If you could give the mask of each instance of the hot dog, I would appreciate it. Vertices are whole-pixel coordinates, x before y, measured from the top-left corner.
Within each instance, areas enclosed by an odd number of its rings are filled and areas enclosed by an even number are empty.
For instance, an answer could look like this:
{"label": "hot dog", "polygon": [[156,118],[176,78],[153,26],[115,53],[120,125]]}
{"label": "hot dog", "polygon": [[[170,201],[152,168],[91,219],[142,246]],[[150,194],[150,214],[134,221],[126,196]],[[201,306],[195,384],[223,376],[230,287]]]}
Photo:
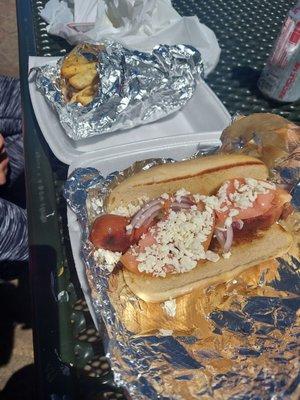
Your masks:
{"label": "hot dog", "polygon": [[[125,180],[113,189],[106,203],[107,214],[101,216],[94,222],[90,234],[90,241],[98,248],[118,252],[124,280],[132,292],[144,301],[151,302],[159,302],[188,293],[198,288],[226,280],[238,274],[251,266],[286,253],[292,242],[292,236],[275,222],[290,212],[291,195],[267,181],[268,169],[260,160],[242,155],[215,155],[187,161],[157,166],[149,170],[143,171]],[[124,213],[127,208],[128,215],[115,215]]]}

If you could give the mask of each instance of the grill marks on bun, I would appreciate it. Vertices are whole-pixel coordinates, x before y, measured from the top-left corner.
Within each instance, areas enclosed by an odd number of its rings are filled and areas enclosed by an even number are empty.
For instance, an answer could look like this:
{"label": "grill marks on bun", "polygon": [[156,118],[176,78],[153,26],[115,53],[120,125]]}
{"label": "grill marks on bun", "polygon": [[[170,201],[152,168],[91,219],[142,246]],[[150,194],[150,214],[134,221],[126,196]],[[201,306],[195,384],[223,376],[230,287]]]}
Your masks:
{"label": "grill marks on bun", "polygon": [[218,154],[185,161],[167,164],[159,165],[147,170],[139,172],[126,179],[113,189],[107,201],[107,210],[108,212],[132,202],[138,197],[145,196],[151,200],[159,196],[163,193],[173,193],[182,187],[192,193],[200,193],[204,195],[209,195],[215,193],[225,180],[231,179],[237,176],[244,177],[251,177],[264,180],[268,177],[268,169],[260,160],[244,155],[222,155]]}

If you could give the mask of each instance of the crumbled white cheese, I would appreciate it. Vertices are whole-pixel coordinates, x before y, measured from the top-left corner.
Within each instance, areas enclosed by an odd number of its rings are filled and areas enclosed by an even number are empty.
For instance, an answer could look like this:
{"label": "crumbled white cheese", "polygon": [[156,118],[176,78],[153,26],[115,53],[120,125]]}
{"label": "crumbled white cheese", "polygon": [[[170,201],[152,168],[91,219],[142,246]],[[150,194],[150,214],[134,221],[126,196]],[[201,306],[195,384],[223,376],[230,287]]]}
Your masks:
{"label": "crumbled white cheese", "polygon": [[168,200],[170,196],[166,193],[163,193],[160,197],[165,200]]}
{"label": "crumbled white cheese", "polygon": [[149,201],[149,198],[145,196],[144,196],[137,198],[135,201],[130,203],[125,206],[122,205],[117,208],[111,212],[113,214],[128,217],[132,217],[136,212],[140,210],[143,205],[148,201]]}
{"label": "crumbled white cheese", "polygon": [[122,255],[122,253],[118,252],[113,252],[109,250],[102,249],[98,249],[94,251],[94,258],[96,262],[100,264],[105,266],[111,273],[120,259]]}
{"label": "crumbled white cheese", "polygon": [[233,217],[228,217],[225,219],[224,226],[227,228],[231,226],[233,221],[232,218]]}
{"label": "crumbled white cheese", "polygon": [[[253,207],[255,201],[258,195],[267,193],[271,190],[277,188],[274,184],[267,182],[261,181],[251,178],[245,178],[245,184],[240,183],[236,178],[233,183],[234,184],[235,192],[231,193],[227,196],[228,182],[225,182],[221,187],[218,192],[219,206],[219,211],[227,211],[229,205],[233,206],[239,209],[245,209]],[[235,209],[231,209],[225,221],[225,226],[228,227],[232,224],[232,217],[238,216],[240,210]],[[214,206],[214,210],[218,210],[218,207]]]}
{"label": "crumbled white cheese", "polygon": [[186,189],[182,188],[180,189],[175,193],[175,197],[176,201],[180,203],[182,197],[190,195],[190,191],[189,193]]}
{"label": "crumbled white cheese", "polygon": [[237,216],[239,214],[239,210],[233,209],[231,209],[228,214],[228,217],[225,219],[224,226],[227,228],[231,226],[233,222],[233,217]]}
{"label": "crumbled white cheese", "polygon": [[190,271],[196,267],[199,260],[206,259],[206,254],[203,245],[211,233],[213,226],[214,218],[212,208],[206,207],[204,211],[194,210],[190,209],[177,212],[171,211],[167,219],[159,221],[155,228],[149,230],[155,238],[155,243],[147,247],[137,257],[139,271],[153,274],[155,276],[166,276],[166,272],[179,273]]}
{"label": "crumbled white cheese", "polygon": [[220,212],[224,212],[228,211],[228,207],[226,206],[222,206],[224,207],[220,207],[219,210]]}
{"label": "crumbled white cheese", "polygon": [[240,182],[236,179],[234,179],[234,188],[237,190],[239,188],[240,184]]}
{"label": "crumbled white cheese", "polygon": [[226,206],[227,203],[228,205],[227,191],[229,183],[227,180],[220,188],[217,194],[217,196],[219,200],[221,205]]}
{"label": "crumbled white cheese", "polygon": [[205,204],[214,209],[219,209],[220,205],[220,202],[217,196],[201,196],[203,197],[199,200],[202,200]]}
{"label": "crumbled white cheese", "polygon": [[273,183],[264,181],[260,181],[260,185],[265,188],[270,190],[274,190],[276,189],[276,185]]}
{"label": "crumbled white cheese", "polygon": [[239,213],[239,211],[235,209],[232,209],[230,210],[228,215],[230,216],[228,217],[233,217],[238,215]]}
{"label": "crumbled white cheese", "polygon": [[134,227],[130,224],[129,223],[126,227],[126,231],[131,231],[133,228]]}
{"label": "crumbled white cheese", "polygon": [[193,194],[194,201],[195,200],[198,204],[198,202],[203,201],[203,199],[207,197],[207,196],[202,195],[198,194]]}
{"label": "crumbled white cheese", "polygon": [[173,334],[173,330],[163,329],[159,329],[159,334],[162,336],[171,336]]}
{"label": "crumbled white cheese", "polygon": [[89,206],[93,209],[94,212],[99,213],[101,212],[103,204],[102,200],[98,199],[100,198],[95,197],[93,198],[91,198],[89,202]]}
{"label": "crumbled white cheese", "polygon": [[175,194],[175,196],[181,196],[179,197],[185,196],[190,194],[191,193],[184,188],[182,188],[178,190],[177,191]]}
{"label": "crumbled white cheese", "polygon": [[175,317],[176,313],[176,300],[174,299],[170,299],[172,300],[168,300],[163,303],[162,307],[166,314],[171,317]]}
{"label": "crumbled white cheese", "polygon": [[206,259],[213,262],[217,262],[220,258],[220,256],[216,253],[212,251],[208,250],[207,252],[206,250]]}
{"label": "crumbled white cheese", "polygon": [[231,252],[230,251],[226,253],[224,253],[222,254],[223,258],[227,259],[231,257]]}
{"label": "crumbled white cheese", "polygon": [[258,195],[268,193],[270,189],[275,189],[275,185],[267,182],[261,181],[251,178],[245,178],[245,184],[240,184],[234,193],[230,194],[229,198],[236,208],[245,209],[252,207]]}

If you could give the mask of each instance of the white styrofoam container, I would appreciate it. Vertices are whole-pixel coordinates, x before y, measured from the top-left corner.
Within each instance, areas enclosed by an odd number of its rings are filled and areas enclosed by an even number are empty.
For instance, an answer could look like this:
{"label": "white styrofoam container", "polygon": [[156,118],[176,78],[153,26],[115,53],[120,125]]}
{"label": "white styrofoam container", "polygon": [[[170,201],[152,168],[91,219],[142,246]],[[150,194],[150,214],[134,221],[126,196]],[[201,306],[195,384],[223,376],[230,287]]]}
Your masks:
{"label": "white styrofoam container", "polygon": [[[105,149],[85,154],[76,158],[69,168],[69,174],[77,168],[82,167],[95,167],[105,176],[114,171],[118,170],[122,170],[128,167],[135,161],[151,158],[169,157],[178,160],[188,157],[196,152],[200,145],[215,145],[219,144],[220,131],[215,132],[201,133],[197,133],[173,136],[167,136],[160,139],[151,139],[147,141],[139,142],[134,145],[130,144]],[[95,311],[94,311],[91,299],[91,293],[85,271],[85,267],[80,255],[80,249],[82,244],[80,227],[75,214],[68,208],[67,214],[68,216],[68,227],[73,256],[79,280],[88,306],[96,326],[98,328]]]}
{"label": "white styrofoam container", "polygon": [[[68,137],[61,125],[57,115],[47,102],[41,93],[37,91],[34,81],[30,81],[29,86],[32,103],[36,117],[42,132],[51,149],[57,158],[69,165],[69,174],[78,167],[96,167],[104,177],[114,171],[125,169],[136,161],[150,158],[163,157],[168,157],[178,160],[188,157],[197,151],[199,145],[211,145],[218,144],[221,131],[230,123],[230,116],[226,109],[217,97],[204,81],[200,82],[192,98],[182,110],[170,116],[153,123],[128,130],[91,138],[76,142]],[[68,208],[68,226],[74,261],[80,283],[88,306],[96,326],[97,322],[91,299],[91,293],[85,272],[85,267],[80,256],[81,240],[81,231],[75,214]],[[30,57],[29,68],[55,62],[57,58]]]}
{"label": "white styrofoam container", "polygon": [[[173,136],[203,132],[211,132],[223,129],[230,122],[230,116],[225,108],[217,97],[204,81],[200,82],[192,98],[183,109],[156,122],[131,129],[115,132],[110,134],[100,135],[78,141],[69,138],[60,123],[58,116],[48,103],[44,97],[37,89],[33,79],[29,79],[29,87],[32,104],[39,125],[44,136],[51,149],[57,158],[69,165],[77,158],[84,154],[94,152],[99,149],[107,149],[109,153],[113,153],[116,146],[132,144],[134,146],[149,139],[159,139],[165,136]],[[56,62],[57,58],[45,57],[30,57],[29,62],[29,68]]]}

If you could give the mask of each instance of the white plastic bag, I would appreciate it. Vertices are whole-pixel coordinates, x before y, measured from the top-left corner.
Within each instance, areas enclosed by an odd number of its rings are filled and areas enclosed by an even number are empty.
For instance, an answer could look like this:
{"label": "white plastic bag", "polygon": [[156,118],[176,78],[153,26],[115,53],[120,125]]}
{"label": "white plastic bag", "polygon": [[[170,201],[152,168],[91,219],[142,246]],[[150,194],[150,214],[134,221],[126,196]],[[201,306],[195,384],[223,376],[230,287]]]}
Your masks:
{"label": "white plastic bag", "polygon": [[70,0],[66,1],[50,0],[41,12],[41,16],[49,23],[47,30],[51,34],[63,37],[72,45],[84,42],[97,43],[106,38],[110,38],[119,41],[125,46],[143,51],[149,51],[157,44],[176,44],[180,43],[194,46],[201,52],[204,63],[205,75],[209,74],[215,67],[219,61],[220,49],[215,34],[206,26],[200,23],[197,17],[181,17],[172,6],[170,0]]}

